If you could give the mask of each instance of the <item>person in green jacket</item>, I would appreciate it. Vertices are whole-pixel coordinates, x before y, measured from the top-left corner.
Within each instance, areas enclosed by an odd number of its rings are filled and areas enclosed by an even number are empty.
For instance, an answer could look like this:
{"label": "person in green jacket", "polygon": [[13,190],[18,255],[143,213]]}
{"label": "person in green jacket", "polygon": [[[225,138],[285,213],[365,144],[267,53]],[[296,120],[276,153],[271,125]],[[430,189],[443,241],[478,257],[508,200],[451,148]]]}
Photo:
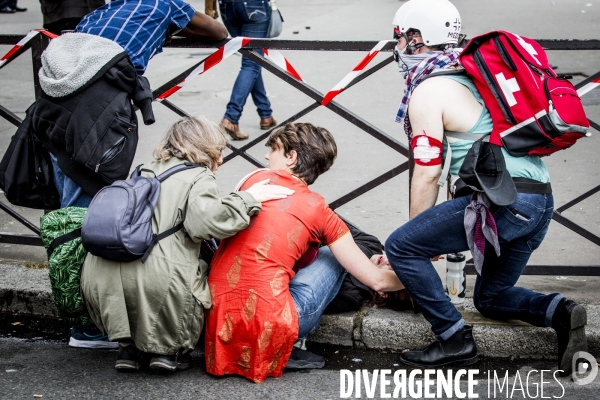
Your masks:
{"label": "person in green jacket", "polygon": [[204,239],[221,239],[229,237],[248,226],[251,217],[261,210],[261,202],[283,198],[292,194],[293,190],[269,184],[268,180],[259,182],[248,189],[220,197],[214,173],[222,162],[222,152],[228,140],[224,131],[216,124],[206,119],[184,117],[172,126],[153,152],[155,160],[144,167],[153,171],[157,175],[180,163],[191,162],[204,166],[179,172],[162,183],[159,199],[153,215],[153,232],[162,232],[183,221],[185,228],[157,243],[146,261],[120,262],[108,260],[88,254],[82,270],[81,287],[90,315],[97,327],[112,340],[120,343],[115,369],[120,370],[138,370],[145,354],[151,369],[171,371],[187,369],[191,366],[190,353],[198,342],[204,323],[204,309],[211,308],[211,298],[207,283],[208,264],[200,258],[200,242]]}

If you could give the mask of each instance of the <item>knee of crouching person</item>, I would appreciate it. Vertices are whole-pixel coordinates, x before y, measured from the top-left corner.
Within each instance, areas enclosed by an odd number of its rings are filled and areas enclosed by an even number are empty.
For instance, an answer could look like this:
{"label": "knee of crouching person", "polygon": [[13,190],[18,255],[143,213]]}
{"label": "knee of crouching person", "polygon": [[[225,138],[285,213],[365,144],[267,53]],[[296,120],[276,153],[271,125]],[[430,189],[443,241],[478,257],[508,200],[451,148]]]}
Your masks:
{"label": "knee of crouching person", "polygon": [[479,313],[483,316],[487,318],[493,318],[493,316],[491,316],[489,311],[489,307],[491,303],[491,298],[483,299],[481,297],[476,294],[474,294],[473,300],[475,308],[476,308]]}

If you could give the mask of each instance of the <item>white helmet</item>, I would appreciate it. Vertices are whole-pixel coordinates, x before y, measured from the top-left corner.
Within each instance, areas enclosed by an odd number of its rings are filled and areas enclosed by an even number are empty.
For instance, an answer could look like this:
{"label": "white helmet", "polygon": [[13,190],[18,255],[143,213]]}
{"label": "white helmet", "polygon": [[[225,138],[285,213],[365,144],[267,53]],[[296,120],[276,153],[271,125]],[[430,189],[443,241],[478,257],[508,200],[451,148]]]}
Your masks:
{"label": "white helmet", "polygon": [[401,34],[405,33],[412,28],[420,31],[423,42],[426,46],[432,46],[444,44],[457,44],[459,37],[461,26],[460,14],[454,5],[448,0],[409,0],[399,8],[393,19],[396,34]]}

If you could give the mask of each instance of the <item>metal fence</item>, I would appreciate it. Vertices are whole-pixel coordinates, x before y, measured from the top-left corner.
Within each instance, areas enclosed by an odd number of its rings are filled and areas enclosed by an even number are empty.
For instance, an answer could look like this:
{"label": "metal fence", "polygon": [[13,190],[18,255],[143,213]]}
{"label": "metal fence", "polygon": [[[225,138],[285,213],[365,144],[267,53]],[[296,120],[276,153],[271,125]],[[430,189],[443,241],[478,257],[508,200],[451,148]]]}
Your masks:
{"label": "metal fence", "polygon": [[[401,155],[403,162],[330,203],[331,209],[336,209],[389,180],[405,172],[410,172],[410,151],[405,145],[334,101],[322,105],[324,94],[305,83],[293,77],[277,65],[252,49],[311,51],[350,51],[369,52],[378,42],[366,41],[315,41],[252,39],[249,44],[238,50],[274,75],[313,100],[315,102],[279,124],[280,125],[295,121],[322,106],[328,109],[351,123]],[[565,211],[600,191],[600,184],[560,207],[554,211],[553,219],[582,237],[600,247],[600,237],[562,215]],[[600,265],[527,265],[524,275],[563,275],[600,276]],[[42,246],[39,229],[5,204],[0,201],[0,208],[33,232],[35,234],[0,233],[0,243]],[[41,54],[48,44],[50,39],[43,35],[38,35],[19,50],[13,56],[18,57],[30,48],[33,65],[34,88],[37,99],[40,89],[37,73],[41,66]],[[600,40],[537,40],[547,50],[600,50]],[[246,152],[263,141],[272,131],[268,131],[239,147],[229,144],[232,153],[223,159],[225,163],[236,157],[241,157],[257,167],[265,167],[262,163]],[[167,47],[190,48],[217,48],[225,44],[227,40],[217,43],[202,43],[186,39],[175,39]],[[345,91],[375,73],[393,61],[393,57],[390,55],[361,74],[346,86]],[[203,60],[156,89],[153,93],[155,99],[177,84],[181,83]],[[18,127],[22,120],[0,104],[0,116]],[[0,35],[0,45],[15,45],[22,39],[23,35]],[[167,98],[159,103],[181,116],[189,115]],[[578,89],[599,78],[600,71],[576,85]],[[391,52],[395,43],[390,41],[380,51]],[[476,274],[472,263],[468,263],[466,269],[468,274]],[[593,128],[600,131],[600,124],[590,121]]]}

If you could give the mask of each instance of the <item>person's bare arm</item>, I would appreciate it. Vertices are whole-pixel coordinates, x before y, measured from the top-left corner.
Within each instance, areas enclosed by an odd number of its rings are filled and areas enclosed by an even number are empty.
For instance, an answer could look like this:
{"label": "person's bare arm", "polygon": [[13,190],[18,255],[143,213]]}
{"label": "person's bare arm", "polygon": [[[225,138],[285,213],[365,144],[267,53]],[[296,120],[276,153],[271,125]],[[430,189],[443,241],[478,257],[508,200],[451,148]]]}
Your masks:
{"label": "person's bare arm", "polygon": [[[409,105],[409,114],[414,136],[425,133],[442,142],[444,130],[459,132],[468,132],[477,122],[481,114],[482,106],[474,97],[468,88],[457,81],[443,77],[435,77],[425,81],[418,86],[413,93]],[[442,166],[427,166],[415,165],[411,182],[410,218],[414,218],[418,214],[434,206],[436,201],[439,189],[437,183],[441,174]]]}
{"label": "person's bare arm", "polygon": [[378,268],[368,259],[355,243],[349,232],[329,246],[331,250],[337,260],[344,268],[361,282],[375,291],[395,291],[405,288],[393,271]]}
{"label": "person's bare arm", "polygon": [[[440,86],[435,83],[440,80],[436,78],[425,81],[416,88],[411,97],[409,105],[409,116],[414,136],[425,134],[440,141],[443,140],[444,125],[443,120],[442,106],[439,95]],[[442,171],[442,165],[426,166],[415,164],[411,184],[411,188],[410,211],[409,218],[413,218],[417,215],[435,205],[439,189],[437,183]]]}
{"label": "person's bare arm", "polygon": [[186,27],[177,34],[179,35],[193,39],[208,40],[222,40],[228,37],[228,32],[224,25],[203,13],[196,11],[194,15]]}

